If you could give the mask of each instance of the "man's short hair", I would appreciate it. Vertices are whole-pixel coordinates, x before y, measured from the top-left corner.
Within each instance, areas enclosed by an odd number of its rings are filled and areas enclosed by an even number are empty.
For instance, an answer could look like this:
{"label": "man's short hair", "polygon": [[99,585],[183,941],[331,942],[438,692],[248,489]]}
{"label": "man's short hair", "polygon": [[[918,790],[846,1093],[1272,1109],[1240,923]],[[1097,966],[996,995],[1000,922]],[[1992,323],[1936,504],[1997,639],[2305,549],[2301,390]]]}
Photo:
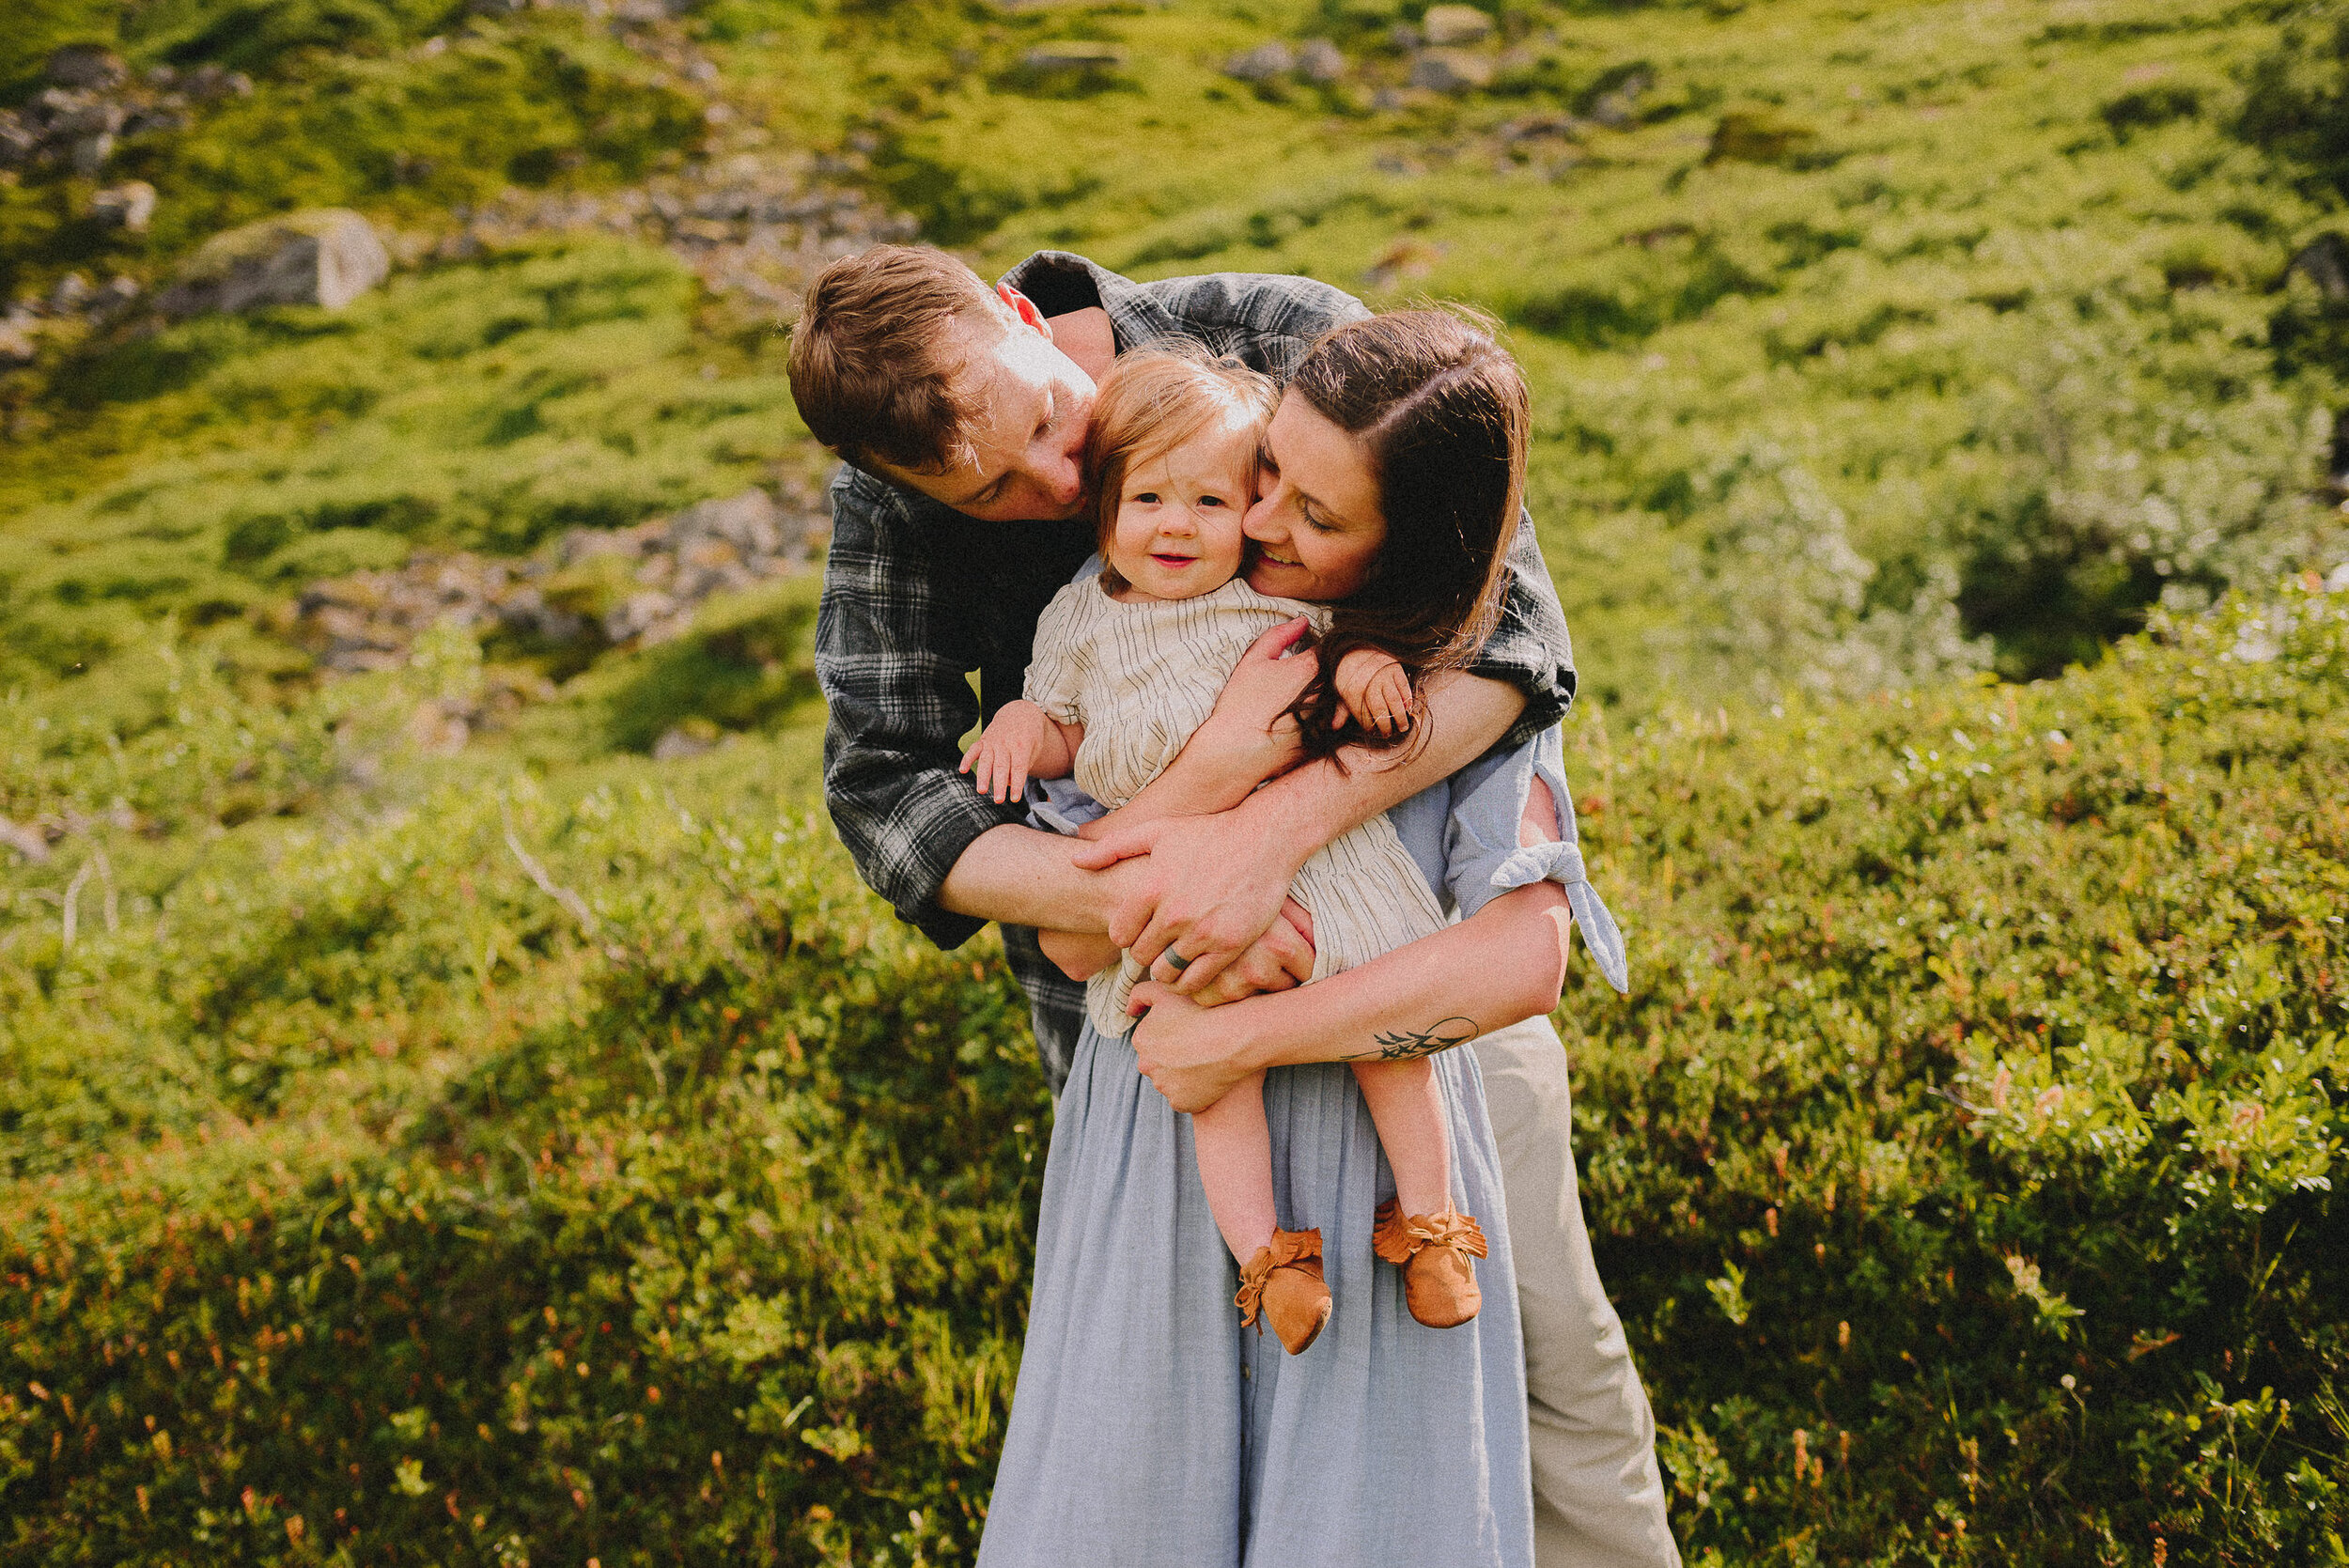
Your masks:
{"label": "man's short hair", "polygon": [[990,288],[963,262],[932,246],[882,244],[828,265],[812,285],[791,335],[787,373],[801,417],[817,440],[848,461],[871,470],[878,460],[910,473],[934,473],[949,467],[964,446],[959,431],[979,411],[963,407],[953,382],[965,367],[966,338],[945,329],[957,318],[983,325],[1001,321],[1002,304]]}

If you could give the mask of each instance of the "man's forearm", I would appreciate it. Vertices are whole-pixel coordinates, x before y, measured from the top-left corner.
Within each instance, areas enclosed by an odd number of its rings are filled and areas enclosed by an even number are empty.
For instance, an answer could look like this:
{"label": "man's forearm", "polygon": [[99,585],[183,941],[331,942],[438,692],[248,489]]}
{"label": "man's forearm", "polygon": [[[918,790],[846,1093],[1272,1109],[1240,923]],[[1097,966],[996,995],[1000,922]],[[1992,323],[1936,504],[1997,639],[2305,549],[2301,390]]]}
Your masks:
{"label": "man's forearm", "polygon": [[1305,987],[1235,1002],[1214,1011],[1218,1025],[1234,1027],[1241,1043],[1236,1057],[1249,1069],[1318,1062],[1395,1060],[1428,1055],[1549,1011],[1556,1006],[1565,970],[1571,918],[1564,891],[1544,881],[1502,894],[1472,917],[1361,966]]}
{"label": "man's forearm", "polygon": [[1076,869],[1069,860],[1072,839],[1015,824],[992,828],[969,844],[940,888],[937,903],[947,910],[979,919],[1070,931],[1103,933],[1107,926],[1105,895],[1121,873],[1118,867],[1097,872]]}

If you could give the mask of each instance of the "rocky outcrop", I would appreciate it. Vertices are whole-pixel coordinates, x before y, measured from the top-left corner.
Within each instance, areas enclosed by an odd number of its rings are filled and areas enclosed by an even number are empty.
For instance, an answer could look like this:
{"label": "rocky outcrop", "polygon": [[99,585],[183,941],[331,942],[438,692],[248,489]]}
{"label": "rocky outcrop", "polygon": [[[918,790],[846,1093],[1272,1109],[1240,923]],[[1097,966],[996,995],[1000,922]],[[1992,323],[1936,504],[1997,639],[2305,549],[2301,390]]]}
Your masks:
{"label": "rocky outcrop", "polygon": [[310,585],[297,602],[296,636],[330,672],[354,673],[400,667],[418,635],[446,619],[482,634],[504,632],[554,646],[659,644],[682,634],[707,598],[802,569],[828,525],[820,496],[787,485],[783,505],[759,488],[697,504],[673,516],[617,530],[573,529],[542,556],[514,561],[461,552],[421,552],[399,569],[364,572]]}
{"label": "rocky outcrop", "polygon": [[1422,51],[1413,58],[1408,82],[1411,86],[1449,94],[1464,93],[1489,85],[1497,72],[1497,64],[1490,56],[1459,48],[1431,48]]}
{"label": "rocky outcrop", "polygon": [[390,257],[380,237],[364,217],[342,209],[321,209],[262,221],[218,234],[202,245],[156,300],[161,314],[174,319],[213,312],[234,312],[271,304],[309,304],[337,310],[382,282],[390,271]]}
{"label": "rocky outcrop", "polygon": [[1346,72],[1346,57],[1330,39],[1317,38],[1309,39],[1293,48],[1285,40],[1269,40],[1230,57],[1222,68],[1226,77],[1252,84],[1267,84],[1291,75],[1312,84],[1326,85],[1338,81]]}
{"label": "rocky outcrop", "polygon": [[1422,18],[1421,30],[1426,43],[1433,47],[1463,47],[1483,43],[1494,30],[1493,18],[1486,12],[1473,7],[1456,4],[1442,4],[1429,7]]}
{"label": "rocky outcrop", "polygon": [[687,262],[714,294],[749,302],[781,318],[795,318],[804,287],[824,265],[878,242],[910,241],[918,230],[912,218],[891,211],[844,180],[856,173],[862,152],[827,156],[770,150],[764,130],[747,128],[731,135],[732,150],[636,187],[601,194],[509,192],[502,198],[463,213],[464,229],[443,243],[440,254],[449,259],[540,232],[588,231],[625,235],[665,246]]}
{"label": "rocky outcrop", "polygon": [[1114,45],[1091,40],[1054,40],[1033,47],[1022,56],[1022,65],[1029,71],[1043,74],[1068,73],[1104,73],[1121,69],[1127,61],[1125,52]]}
{"label": "rocky outcrop", "polygon": [[253,89],[249,78],[212,66],[183,74],[163,66],[133,79],[111,52],[95,46],[72,45],[54,52],[49,59],[44,88],[18,109],[0,110],[0,169],[61,166],[88,179],[101,174],[122,142],[149,132],[177,130],[187,124],[192,105]]}

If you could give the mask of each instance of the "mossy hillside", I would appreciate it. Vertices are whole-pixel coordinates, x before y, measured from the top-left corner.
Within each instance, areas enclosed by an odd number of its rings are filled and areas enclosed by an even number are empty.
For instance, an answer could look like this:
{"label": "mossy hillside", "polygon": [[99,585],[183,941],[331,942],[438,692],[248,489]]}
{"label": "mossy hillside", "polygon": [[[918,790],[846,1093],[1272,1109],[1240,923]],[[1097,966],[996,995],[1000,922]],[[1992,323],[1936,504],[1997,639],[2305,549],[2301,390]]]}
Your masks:
{"label": "mossy hillside", "polygon": [[[188,322],[116,355],[72,389],[80,404],[48,440],[0,458],[0,480],[18,505],[0,550],[6,681],[86,718],[128,701],[108,671],[133,682],[156,616],[173,613],[186,634],[227,645],[255,671],[299,669],[300,656],[267,631],[303,583],[361,567],[398,565],[418,545],[520,553],[571,527],[616,526],[770,477],[803,443],[771,342],[742,343],[695,328],[696,285],[672,258],[655,250],[608,241],[519,254],[488,264],[402,278],[341,313],[292,308]],[[136,726],[144,718],[134,704],[108,721]]]}
{"label": "mossy hillside", "polygon": [[[878,115],[902,162],[879,166],[934,222],[967,226],[964,210],[922,205],[930,188],[1017,210],[979,243],[992,265],[1057,243],[1148,277],[1219,268],[1312,272],[1390,304],[1423,292],[1478,301],[1510,319],[1544,404],[1532,497],[1598,689],[1634,700],[1801,679],[1842,691],[1984,660],[2011,675],[2048,674],[2094,651],[2164,595],[2180,603],[2339,547],[2337,531],[2298,500],[2319,474],[2318,407],[2334,395],[2330,364],[2271,364],[2271,322],[2315,307],[2273,287],[2326,209],[2228,130],[2279,36],[2257,8],[2101,5],[2052,23],[2041,8],[1895,5],[1870,13],[1790,2],[1735,12],[1511,10],[1503,21],[1523,63],[1492,92],[1456,102],[1423,94],[1381,114],[1364,90],[1253,92],[1217,74],[1227,50],[1263,37],[1337,32],[1374,70],[1400,73],[1369,28],[1315,7],[1259,8],[1220,28],[1163,13],[1088,13],[1135,61],[1112,85],[1087,98],[1010,97],[982,69]],[[1636,125],[1558,139],[1520,133],[1632,71],[1653,79]],[[1758,636],[1741,605],[1781,608],[1786,629]],[[1777,146],[1726,132],[1765,119],[1781,127]],[[1116,155],[1099,155],[1102,121],[1115,125]]]}
{"label": "mossy hillside", "polygon": [[2336,1185],[2349,1099],[2349,926],[2343,596],[2303,591],[2206,619],[2163,621],[2095,672],[2028,688],[1960,685],[1769,720],[1692,715],[1631,730],[1584,720],[1571,767],[1607,891],[1644,960],[1627,1005],[1582,972],[1559,1015],[1578,1073],[1577,1140],[1600,1260],[1657,1397],[1681,1526],[1741,1561],[1781,1547],[1818,1560],[2145,1562],[2162,1539],[2170,1561],[2329,1560],[2349,1499],[2341,1299],[2349,1238]]}
{"label": "mossy hillside", "polygon": [[[111,935],[96,920],[71,952],[10,943],[9,1054],[49,1093],[7,1117],[11,1163],[61,1175],[18,1182],[8,1204],[25,1286],[9,1340],[42,1364],[13,1367],[0,1459],[14,1560],[43,1560],[99,1543],[119,1559],[169,1560],[194,1546],[252,1561],[358,1552],[395,1561],[772,1553],[812,1561],[826,1540],[902,1534],[966,1559],[1011,1382],[1045,1106],[1017,996],[987,960],[930,952],[865,897],[821,827],[777,808],[734,753],[723,768],[668,769],[549,797],[522,779],[437,792],[357,837],[243,832]],[[125,1440],[68,1454],[23,1417],[64,1409],[124,1424]],[[50,1218],[119,1291],[54,1294],[62,1257],[39,1236]],[[590,901],[569,909],[533,873]],[[54,1081],[70,1056],[83,1101]]]}
{"label": "mossy hillside", "polygon": [[[133,72],[210,67],[245,72],[252,90],[196,101],[177,126],[152,128],[126,139],[97,180],[57,165],[37,166],[0,187],[0,293],[42,293],[68,271],[122,273],[152,283],[209,235],[267,214],[305,207],[355,206],[397,225],[443,230],[452,206],[487,199],[509,184],[601,186],[636,178],[698,145],[706,126],[699,89],[573,14],[550,10],[504,19],[474,16],[442,0],[279,0],[276,4],[184,0],[148,8],[86,2],[37,14],[0,62],[19,99],[32,92],[50,39],[115,46]],[[101,184],[145,179],[161,193],[152,224],[143,234],[112,228],[91,217],[90,199]]]}
{"label": "mossy hillside", "polygon": [[[192,1542],[238,1560],[599,1560],[968,1561],[1015,1361],[1045,1107],[1017,994],[988,952],[930,952],[863,893],[828,832],[776,798],[785,754],[748,739],[690,764],[602,763],[546,784],[484,757],[407,765],[386,750],[367,825],[257,816],[221,833],[154,841],[99,816],[16,886],[0,943],[8,1083],[1,1457],[16,1560],[183,1560]],[[1656,1395],[1677,1524],[1693,1560],[2147,1563],[2320,1560],[2349,1519],[2335,1169],[2345,1125],[2343,596],[2299,591],[2160,629],[2093,672],[2032,689],[1943,684],[1869,706],[1572,727],[1587,835],[1641,959],[1628,1004],[1578,968],[1559,1017],[1578,1069],[1579,1142],[1600,1260]],[[241,761],[226,746],[124,757],[116,778],[191,771],[236,788]],[[52,890],[103,850],[69,950]],[[372,733],[446,675],[392,679]]]}
{"label": "mossy hillside", "polygon": [[[2109,1],[2052,23],[2034,8],[1903,5],[1862,18],[1797,0],[1733,14],[1509,11],[1501,31],[1515,64],[1490,93],[1379,107],[1371,89],[1401,80],[1385,14],[1290,8],[1092,8],[972,17],[953,6],[904,5],[882,13],[728,2],[684,23],[723,69],[728,102],[790,139],[870,148],[868,179],[987,264],[1071,244],[1146,277],[1209,266],[1308,271],[1392,303],[1424,291],[1479,300],[1501,310],[1532,373],[1542,407],[1532,491],[1595,691],[1639,706],[1790,684],[1846,693],[1987,662],[2014,675],[2092,658],[2158,598],[2185,603],[2343,550],[2337,520],[2305,499],[2322,475],[2332,310],[2301,280],[2275,288],[2292,246],[2326,219],[2322,156],[2285,136],[2236,134],[2321,89],[2331,46],[2322,29],[2274,26],[2267,11]],[[288,584],[309,568],[383,559],[441,523],[343,524],[379,504],[410,520],[451,518],[497,548],[520,548],[556,514],[601,521],[722,491],[740,468],[706,452],[699,479],[544,505],[540,480],[497,476],[521,518],[348,474],[371,467],[446,472],[422,424],[329,438],[376,442],[378,458],[346,455],[322,489],[367,492],[259,505],[241,549],[266,548]],[[25,472],[66,488],[116,472],[81,433],[94,404],[120,419],[118,450],[169,427],[153,346],[96,347],[17,412]],[[350,70],[436,69],[464,51],[505,46],[486,24],[402,11],[352,35]],[[1243,85],[1220,73],[1236,50],[1269,36],[1339,38],[1357,74],[1334,88]],[[1019,63],[1056,36],[1107,38],[1128,52],[1118,71],[1081,77],[1036,75]],[[665,375],[687,352],[720,376],[772,376],[715,320],[657,348]],[[135,595],[143,614],[177,606],[188,626],[248,601],[167,570]],[[223,365],[263,350],[298,386],[349,370],[319,334],[319,375],[285,340],[237,340],[208,350]],[[1648,83],[1621,128],[1555,129],[1609,85]],[[506,264],[433,269],[448,296],[505,288]],[[285,91],[345,101],[308,76],[314,56],[289,45],[279,60]],[[285,440],[287,427],[216,425],[215,447]],[[227,487],[279,484],[257,456]],[[786,412],[763,453],[801,440]],[[743,389],[751,406],[772,408],[775,383]],[[620,178],[595,161],[564,179]],[[254,128],[237,139],[308,148]],[[438,54],[416,54],[422,36],[454,40]]]}

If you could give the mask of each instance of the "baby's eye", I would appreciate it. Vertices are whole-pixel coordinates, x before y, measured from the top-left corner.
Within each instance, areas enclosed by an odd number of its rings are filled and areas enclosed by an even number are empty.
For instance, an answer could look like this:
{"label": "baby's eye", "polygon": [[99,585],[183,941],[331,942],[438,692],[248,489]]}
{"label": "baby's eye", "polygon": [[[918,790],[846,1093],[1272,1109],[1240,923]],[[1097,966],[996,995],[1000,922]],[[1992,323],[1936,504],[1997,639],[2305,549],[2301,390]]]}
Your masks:
{"label": "baby's eye", "polygon": [[1134,503],[1143,505],[1156,505],[1159,498],[1157,492],[1153,491],[1137,492],[1131,499]]}
{"label": "baby's eye", "polygon": [[1221,496],[1209,494],[1201,496],[1199,505],[1203,506],[1221,506],[1227,505]]}

